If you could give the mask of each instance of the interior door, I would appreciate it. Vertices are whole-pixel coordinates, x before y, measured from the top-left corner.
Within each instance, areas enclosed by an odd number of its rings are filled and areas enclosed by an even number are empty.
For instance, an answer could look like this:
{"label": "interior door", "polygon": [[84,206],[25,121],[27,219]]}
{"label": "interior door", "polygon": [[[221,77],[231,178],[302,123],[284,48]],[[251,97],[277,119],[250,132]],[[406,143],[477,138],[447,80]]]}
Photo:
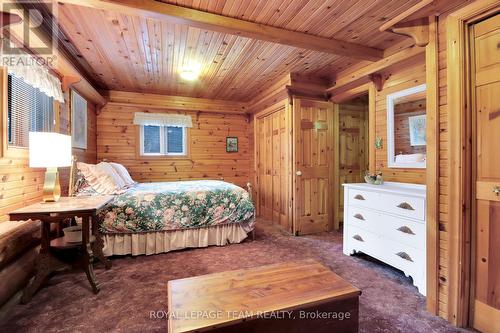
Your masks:
{"label": "interior door", "polygon": [[294,231],[295,235],[307,234],[330,230],[333,224],[333,185],[332,181],[333,173],[332,149],[333,145],[333,106],[331,102],[294,98],[293,103],[293,178],[294,190],[293,211]]}
{"label": "interior door", "polygon": [[334,160],[337,156],[339,184],[335,190],[336,194],[339,199],[335,206],[334,216],[335,228],[338,228],[339,222],[343,221],[343,216],[344,192],[342,184],[347,183],[357,183],[364,182],[364,175],[368,167],[368,107],[367,102],[359,101],[355,103],[342,103],[337,106],[338,112],[338,124],[334,122],[334,126],[338,126],[338,142],[335,147]]}
{"label": "interior door", "polygon": [[475,163],[475,232],[476,237],[475,266],[475,286],[473,304],[473,327],[483,332],[500,332],[500,96],[500,14],[474,25],[473,30],[473,60],[476,105],[475,112],[475,150],[476,154]]}

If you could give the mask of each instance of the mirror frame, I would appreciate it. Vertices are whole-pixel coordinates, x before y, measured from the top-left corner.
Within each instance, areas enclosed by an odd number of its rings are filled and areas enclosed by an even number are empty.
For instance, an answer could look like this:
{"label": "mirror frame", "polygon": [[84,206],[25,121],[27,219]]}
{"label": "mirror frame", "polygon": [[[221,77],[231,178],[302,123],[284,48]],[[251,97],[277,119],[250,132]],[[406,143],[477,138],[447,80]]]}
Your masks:
{"label": "mirror frame", "polygon": [[395,163],[395,153],[394,130],[394,101],[398,98],[410,95],[421,92],[426,91],[426,83],[421,85],[403,90],[387,95],[387,101],[386,99],[387,107],[387,162],[389,168],[426,168],[426,161],[422,162],[404,163]]}

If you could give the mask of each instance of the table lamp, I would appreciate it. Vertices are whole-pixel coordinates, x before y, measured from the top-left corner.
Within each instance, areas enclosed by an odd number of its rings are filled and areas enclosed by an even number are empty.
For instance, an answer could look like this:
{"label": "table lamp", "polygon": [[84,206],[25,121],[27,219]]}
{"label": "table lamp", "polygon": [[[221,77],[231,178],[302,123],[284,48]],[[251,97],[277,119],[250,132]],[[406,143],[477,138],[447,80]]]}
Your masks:
{"label": "table lamp", "polygon": [[50,132],[29,132],[29,166],[34,168],[45,167],[46,169],[43,191],[43,201],[50,202],[58,201],[61,194],[61,190],[59,180],[58,167],[67,167],[71,165],[71,136]]}

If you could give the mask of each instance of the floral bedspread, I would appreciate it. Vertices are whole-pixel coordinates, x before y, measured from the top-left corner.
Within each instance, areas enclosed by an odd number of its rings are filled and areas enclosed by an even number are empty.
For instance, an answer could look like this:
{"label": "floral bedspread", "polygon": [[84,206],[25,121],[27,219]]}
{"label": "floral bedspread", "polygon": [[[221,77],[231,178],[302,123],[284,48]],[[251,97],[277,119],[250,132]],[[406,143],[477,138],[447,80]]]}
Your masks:
{"label": "floral bedspread", "polygon": [[207,180],[197,181],[163,182],[155,183],[140,183],[135,185],[122,194],[117,195],[112,203],[99,214],[103,220],[102,227],[102,233],[121,233],[172,230],[203,227],[232,223],[247,222],[254,222],[255,209],[247,191],[235,185],[221,181]]}

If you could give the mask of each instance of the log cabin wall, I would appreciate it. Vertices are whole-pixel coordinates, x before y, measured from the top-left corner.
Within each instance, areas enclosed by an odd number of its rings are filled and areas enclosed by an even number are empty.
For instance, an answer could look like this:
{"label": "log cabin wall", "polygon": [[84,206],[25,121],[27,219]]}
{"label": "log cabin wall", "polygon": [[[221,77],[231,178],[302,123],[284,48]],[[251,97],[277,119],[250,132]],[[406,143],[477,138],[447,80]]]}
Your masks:
{"label": "log cabin wall", "polygon": [[[140,182],[170,181],[204,179],[216,179],[234,183],[239,186],[244,187],[250,181],[252,152],[252,146],[250,142],[252,124],[245,114],[231,114],[231,107],[229,101],[227,107],[227,113],[192,111],[183,111],[181,106],[177,106],[175,110],[167,108],[153,108],[132,104],[111,102],[106,105],[97,116],[97,156],[99,161],[104,159],[121,163],[128,169],[133,179]],[[188,157],[153,157],[139,156],[139,143],[138,126],[133,124],[134,112],[179,113],[192,115],[193,127],[189,129],[188,138]],[[238,152],[232,153],[226,152],[226,137],[238,137]],[[203,110],[205,101],[200,99],[198,109]],[[190,108],[197,108],[194,103]]]}
{"label": "log cabin wall", "polygon": [[[19,290],[24,287],[32,275],[39,237],[39,223],[35,221],[17,222],[19,221],[9,222],[8,212],[42,200],[45,169],[34,169],[29,167],[28,149],[10,149],[0,155],[0,279],[2,283],[0,289],[0,307],[5,303]],[[87,120],[87,149],[73,149],[73,153],[79,160],[95,164],[97,147],[96,140],[96,106],[88,101]],[[55,108],[56,131],[66,134],[71,134],[71,128],[70,91],[64,91],[65,103]],[[69,168],[60,168],[60,180],[64,196],[67,192],[69,177]],[[7,131],[2,127],[3,131],[0,137],[0,146],[3,145]],[[1,89],[2,101],[6,100],[7,89]],[[0,68],[0,77],[4,77],[2,68]],[[6,112],[4,106],[1,112]],[[0,119],[4,119],[2,113]],[[6,86],[2,84],[2,88]]]}
{"label": "log cabin wall", "polygon": [[[45,170],[40,168],[34,169],[29,167],[28,153],[27,149],[19,148],[0,156],[0,222],[8,221],[8,214],[9,212],[41,200],[42,196]],[[96,116],[95,107],[92,103],[88,102],[87,149],[73,149],[73,153],[80,160],[89,163],[95,163],[97,155],[96,132]],[[65,91],[64,94],[66,103],[60,105],[59,110],[55,115],[56,123],[60,125],[56,131],[65,134],[70,134],[71,130],[70,113],[69,91]],[[62,190],[66,193],[68,188],[69,172],[69,168],[60,168],[60,179]],[[2,100],[6,100],[6,90],[2,89]],[[4,140],[4,136],[7,132],[3,131],[0,140]]]}
{"label": "log cabin wall", "polygon": [[457,308],[451,304],[453,291],[449,290],[449,285],[450,275],[448,270],[450,255],[448,239],[449,219],[448,199],[450,195],[449,188],[449,171],[448,173],[449,161],[448,155],[449,149],[449,142],[453,139],[449,137],[448,127],[449,117],[448,119],[447,80],[448,73],[447,66],[447,33],[446,22],[447,18],[450,14],[469,4],[464,3],[438,16],[438,24],[438,97],[439,101],[438,105],[439,121],[439,168],[438,172],[439,180],[438,185],[439,233],[438,292],[438,315],[451,322],[456,324],[457,314],[452,310]]}
{"label": "log cabin wall", "polygon": [[375,119],[376,137],[382,138],[382,149],[375,149],[376,161],[376,170],[382,172],[385,181],[390,181],[421,184],[425,184],[426,170],[422,169],[392,168],[387,168],[387,116],[386,101],[387,95],[402,90],[420,85],[426,83],[425,62],[424,56],[415,58],[415,61],[402,67],[396,67],[383,72],[382,75],[385,80],[382,90],[376,93],[376,114]]}

